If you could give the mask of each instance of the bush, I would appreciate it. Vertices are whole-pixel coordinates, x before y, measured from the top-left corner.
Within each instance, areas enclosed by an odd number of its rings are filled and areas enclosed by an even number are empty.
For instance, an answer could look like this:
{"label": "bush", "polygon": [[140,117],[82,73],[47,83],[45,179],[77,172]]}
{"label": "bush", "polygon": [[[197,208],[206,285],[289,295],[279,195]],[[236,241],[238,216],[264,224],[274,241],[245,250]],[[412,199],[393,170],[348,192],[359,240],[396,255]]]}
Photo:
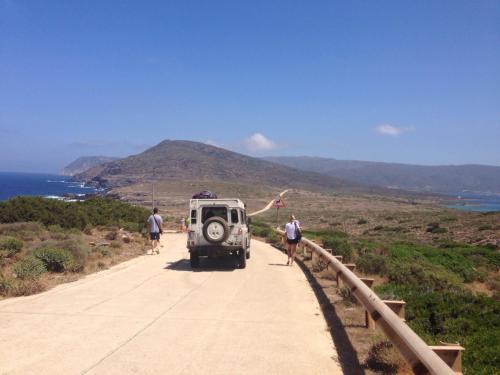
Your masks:
{"label": "bush", "polygon": [[1,237],[0,238],[0,258],[5,257],[10,257],[17,253],[21,251],[24,243],[16,238],[8,236],[3,236]]}
{"label": "bush", "polygon": [[106,257],[108,257],[112,255],[112,253],[107,247],[103,246],[99,246],[94,250],[103,256]]}
{"label": "bush", "polygon": [[46,269],[50,271],[55,272],[72,271],[78,268],[72,253],[64,249],[54,248],[42,248],[34,251],[32,255],[36,258],[42,261]]}
{"label": "bush", "polygon": [[13,287],[13,280],[12,280],[1,275],[0,276],[0,295],[5,296],[9,294]]}
{"label": "bush", "polygon": [[438,223],[430,223],[427,225],[426,232],[435,234],[446,233],[448,230],[445,228],[440,227],[440,224]]}
{"label": "bush", "polygon": [[343,262],[347,262],[352,260],[352,255],[353,255],[351,246],[345,238],[340,237],[330,236],[323,239],[324,248],[331,248],[334,255],[339,255],[343,256]]}
{"label": "bush", "polygon": [[389,341],[382,341],[375,344],[370,348],[366,362],[366,366],[370,369],[378,373],[389,374],[397,374],[401,363],[401,358],[398,352],[394,349],[393,344]]}
{"label": "bush", "polygon": [[39,259],[33,256],[28,256],[23,258],[19,261],[14,264],[12,270],[16,274],[17,278],[24,280],[34,280],[38,279],[41,275],[47,271],[47,270],[43,262]]}
{"label": "bush", "polygon": [[46,199],[39,197],[17,197],[4,202],[0,202],[0,223],[33,222],[40,222],[46,226],[57,225],[65,229],[74,228],[84,230],[87,226],[110,225],[120,226],[124,223],[137,223],[137,229],[141,224],[143,226],[149,214],[148,210],[144,208],[135,206],[115,200],[103,198],[97,198],[91,199],[81,202],[68,202]]}
{"label": "bush", "polygon": [[385,257],[378,255],[371,254],[367,253],[357,258],[356,263],[356,267],[362,272],[366,274],[387,275],[387,261]]}
{"label": "bush", "polygon": [[365,219],[359,219],[357,222],[358,225],[362,225],[367,224],[367,220]]}

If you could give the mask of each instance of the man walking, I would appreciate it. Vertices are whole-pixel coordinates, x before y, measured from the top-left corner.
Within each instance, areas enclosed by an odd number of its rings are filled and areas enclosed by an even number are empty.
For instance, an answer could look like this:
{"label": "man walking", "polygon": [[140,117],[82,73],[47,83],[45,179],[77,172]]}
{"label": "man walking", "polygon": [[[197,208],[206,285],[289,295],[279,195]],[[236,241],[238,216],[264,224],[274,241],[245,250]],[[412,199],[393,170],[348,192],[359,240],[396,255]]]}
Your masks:
{"label": "man walking", "polygon": [[149,230],[152,249],[151,250],[151,255],[155,254],[154,253],[158,254],[161,252],[157,248],[160,238],[160,234],[162,234],[162,223],[163,225],[162,217],[158,213],[158,208],[155,207],[153,210],[153,214],[149,216],[147,222]]}

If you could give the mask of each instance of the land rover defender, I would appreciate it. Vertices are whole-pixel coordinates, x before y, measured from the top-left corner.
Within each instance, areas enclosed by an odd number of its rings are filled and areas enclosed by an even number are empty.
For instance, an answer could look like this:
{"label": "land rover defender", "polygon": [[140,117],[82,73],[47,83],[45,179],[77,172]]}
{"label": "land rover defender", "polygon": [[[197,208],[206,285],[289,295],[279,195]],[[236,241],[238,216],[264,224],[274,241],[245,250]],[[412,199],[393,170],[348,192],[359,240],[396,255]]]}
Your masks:
{"label": "land rover defender", "polygon": [[226,256],[230,255],[237,257],[238,265],[241,269],[246,267],[246,260],[250,258],[250,241],[251,237],[249,228],[250,218],[247,218],[245,205],[240,199],[190,199],[190,221],[188,227],[188,234],[187,247],[190,253],[190,259],[191,267],[195,268],[199,266],[199,256],[215,257]]}

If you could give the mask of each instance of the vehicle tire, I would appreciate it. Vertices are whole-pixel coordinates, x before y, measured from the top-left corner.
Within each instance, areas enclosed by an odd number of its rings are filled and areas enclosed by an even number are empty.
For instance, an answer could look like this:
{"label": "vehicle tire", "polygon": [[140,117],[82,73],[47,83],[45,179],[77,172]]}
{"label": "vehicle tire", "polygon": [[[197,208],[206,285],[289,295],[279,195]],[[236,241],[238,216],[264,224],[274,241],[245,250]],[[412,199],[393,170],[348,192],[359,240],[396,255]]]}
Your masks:
{"label": "vehicle tire", "polygon": [[247,260],[250,259],[250,252],[247,248],[246,253],[246,258]]}
{"label": "vehicle tire", "polygon": [[239,251],[238,258],[239,264],[239,268],[242,269],[246,268],[246,261],[247,257],[246,256],[247,252],[246,249],[240,249]]}
{"label": "vehicle tire", "polygon": [[192,268],[198,268],[199,266],[199,255],[197,251],[193,251],[193,249],[190,253],[190,264]]}
{"label": "vehicle tire", "polygon": [[214,244],[218,244],[224,242],[227,238],[229,234],[229,228],[227,222],[223,219],[219,217],[213,217],[206,220],[203,226],[203,235],[205,239],[209,242]]}

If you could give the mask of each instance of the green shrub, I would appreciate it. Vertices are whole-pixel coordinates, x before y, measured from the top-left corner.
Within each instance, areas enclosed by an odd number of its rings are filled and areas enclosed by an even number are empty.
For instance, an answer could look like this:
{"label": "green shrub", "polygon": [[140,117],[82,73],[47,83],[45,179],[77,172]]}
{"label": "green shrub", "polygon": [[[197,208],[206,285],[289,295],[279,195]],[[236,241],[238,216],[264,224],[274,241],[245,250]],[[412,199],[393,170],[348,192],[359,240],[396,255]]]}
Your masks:
{"label": "green shrub", "polygon": [[387,261],[386,257],[367,253],[357,258],[356,263],[356,267],[362,272],[366,274],[386,275],[388,267],[387,265]]}
{"label": "green shrub", "polygon": [[390,283],[408,286],[418,290],[434,291],[447,290],[460,287],[461,281],[457,275],[442,268],[444,267],[432,265],[431,263],[423,261],[417,261],[411,262],[406,260],[404,261],[394,261],[390,262],[387,275]]}
{"label": "green shrub", "polygon": [[475,295],[461,288],[442,291],[419,290],[412,287],[390,283],[374,288],[379,296],[390,296],[394,299],[403,299],[406,303],[406,320],[412,329],[429,344],[437,344],[441,341],[448,342],[459,342],[467,349],[464,353],[463,362],[466,373],[475,374],[493,374],[497,371],[500,358],[500,320],[498,316],[500,312],[500,301],[484,295]]}
{"label": "green shrub", "polygon": [[41,248],[33,251],[32,255],[36,258],[42,261],[48,271],[57,272],[72,271],[79,267],[77,267],[75,260],[72,254],[68,250],[57,248]]}
{"label": "green shrub", "polygon": [[28,256],[23,258],[14,264],[12,269],[18,278],[24,280],[35,280],[39,278],[43,273],[47,271],[47,270],[43,262],[39,259],[33,256]]}
{"label": "green shrub", "polygon": [[435,234],[446,233],[448,230],[445,228],[440,227],[440,224],[438,223],[430,223],[427,225],[426,232]]}
{"label": "green shrub", "polygon": [[0,258],[3,257],[10,257],[17,253],[21,251],[23,247],[23,242],[16,238],[8,236],[3,236],[1,237],[0,238]]}
{"label": "green shrub", "polygon": [[144,223],[149,214],[148,210],[144,208],[131,205],[120,201],[103,198],[90,199],[82,202],[66,202],[62,201],[45,199],[40,197],[17,197],[4,202],[0,202],[0,223],[33,222],[40,222],[46,226],[57,225],[65,229],[74,228],[82,230],[88,226],[109,225],[121,226],[124,223],[137,223],[137,228]]}
{"label": "green shrub", "polygon": [[0,295],[5,296],[9,294],[12,289],[14,284],[12,280],[2,275],[0,275]]}
{"label": "green shrub", "polygon": [[125,221],[122,225],[123,229],[129,232],[140,232],[144,227],[144,223],[126,222]]}
{"label": "green shrub", "polygon": [[112,255],[112,253],[107,247],[103,246],[99,246],[96,248],[96,252],[97,252],[103,256],[106,257],[108,257]]}
{"label": "green shrub", "polygon": [[323,239],[324,248],[332,249],[334,255],[339,255],[343,256],[343,261],[351,261],[353,255],[351,246],[346,239],[341,237],[330,236]]}

